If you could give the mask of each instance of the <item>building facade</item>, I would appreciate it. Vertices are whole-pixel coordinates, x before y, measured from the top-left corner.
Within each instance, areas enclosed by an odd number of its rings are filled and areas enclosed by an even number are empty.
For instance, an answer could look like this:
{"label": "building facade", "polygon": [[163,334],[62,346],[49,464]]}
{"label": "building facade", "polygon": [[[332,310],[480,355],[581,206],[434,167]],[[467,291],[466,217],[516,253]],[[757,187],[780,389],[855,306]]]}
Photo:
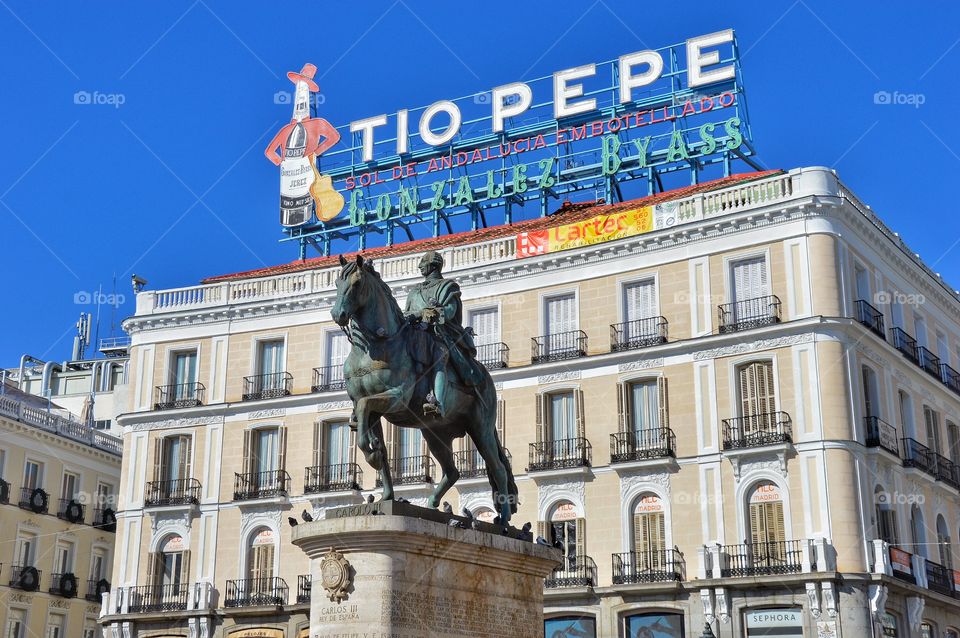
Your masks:
{"label": "building facade", "polygon": [[[425,249],[438,250],[463,289],[464,315],[499,391],[499,435],[511,453],[521,501],[516,524],[532,521],[541,535],[563,547],[564,565],[546,581],[546,636],[698,636],[708,623],[716,636],[957,636],[960,526],[960,298],[826,168],[736,176],[609,207],[600,203],[566,205],[549,217],[365,252],[401,300],[418,279],[417,262]],[[349,344],[330,317],[338,268],[335,256],[216,278],[194,287],[139,293],[136,314],[124,324],[132,338],[128,411],[118,419],[125,439],[112,589],[99,619],[110,636],[306,636],[309,619],[308,560],[291,542],[288,520],[377,494],[376,475],[355,452],[341,368]],[[651,204],[665,217],[650,233],[540,254],[526,249],[531,234]],[[399,494],[421,504],[429,495],[437,470],[417,432],[387,427],[386,437]],[[462,478],[447,499],[486,518],[494,515],[481,458],[466,441],[455,451]]]}
{"label": "building facade", "polygon": [[33,635],[48,638],[94,638],[102,634],[97,619],[106,593],[110,590],[116,519],[115,495],[119,486],[122,444],[121,439],[94,427],[57,405],[20,390],[5,381],[0,396],[0,545],[0,605],[3,617],[3,638],[26,638]]}

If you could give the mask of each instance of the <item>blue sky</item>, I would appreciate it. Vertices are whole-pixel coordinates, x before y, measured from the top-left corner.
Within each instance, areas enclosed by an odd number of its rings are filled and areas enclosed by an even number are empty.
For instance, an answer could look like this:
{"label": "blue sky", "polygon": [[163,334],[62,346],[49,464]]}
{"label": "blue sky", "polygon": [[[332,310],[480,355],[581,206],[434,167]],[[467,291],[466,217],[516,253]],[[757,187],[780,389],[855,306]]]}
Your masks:
{"label": "blue sky", "polygon": [[[415,107],[647,48],[657,48],[720,29],[734,28],[739,39],[757,155],[767,167],[830,166],[953,286],[960,286],[960,220],[955,212],[955,176],[960,169],[960,129],[957,125],[960,67],[960,6],[955,3],[829,2],[689,2],[682,7],[610,0],[575,3],[488,1],[476,4],[405,0],[346,3],[218,3],[211,0],[122,3],[0,1],[0,49],[4,95],[0,107],[5,152],[0,157],[0,226],[5,266],[4,312],[0,313],[0,365],[15,365],[23,353],[60,360],[69,356],[72,326],[81,311],[98,312],[90,294],[102,288],[99,334],[107,337],[134,308],[129,282],[133,271],[149,280],[151,289],[190,285],[207,276],[290,261],[298,256],[292,243],[281,244],[277,216],[277,169],[263,158],[262,149],[289,116],[289,105],[274,104],[274,92],[292,88],[284,74],[308,61],[317,64],[325,117],[336,125],[400,108]],[[898,92],[913,104],[876,104],[877,91]],[[74,103],[77,92],[87,92],[102,104]]]}

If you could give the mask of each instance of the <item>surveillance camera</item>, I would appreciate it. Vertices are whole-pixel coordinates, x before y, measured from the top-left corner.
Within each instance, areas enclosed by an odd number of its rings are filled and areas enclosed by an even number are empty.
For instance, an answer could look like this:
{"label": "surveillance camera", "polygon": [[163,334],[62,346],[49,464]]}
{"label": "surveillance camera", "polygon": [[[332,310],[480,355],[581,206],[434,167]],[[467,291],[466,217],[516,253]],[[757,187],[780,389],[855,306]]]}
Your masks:
{"label": "surveillance camera", "polygon": [[131,278],[131,283],[135,293],[139,292],[148,284],[147,280],[135,274],[133,274]]}

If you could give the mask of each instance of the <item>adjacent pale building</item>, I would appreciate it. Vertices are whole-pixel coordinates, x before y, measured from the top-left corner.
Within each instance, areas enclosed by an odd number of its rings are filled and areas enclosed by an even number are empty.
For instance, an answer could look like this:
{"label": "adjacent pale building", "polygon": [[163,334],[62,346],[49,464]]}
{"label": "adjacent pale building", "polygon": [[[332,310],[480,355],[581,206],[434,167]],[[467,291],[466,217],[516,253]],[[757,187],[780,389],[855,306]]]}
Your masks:
{"label": "adjacent pale building", "polygon": [[[546,581],[546,636],[697,636],[708,622],[716,636],[958,636],[960,522],[960,298],[826,168],[740,175],[612,206],[597,203],[565,205],[549,217],[365,252],[400,298],[419,278],[417,263],[424,250],[437,249],[462,287],[466,317],[499,390],[499,434],[512,456],[522,503],[515,522],[534,521],[540,534],[563,545],[566,564]],[[125,440],[112,588],[99,619],[110,636],[308,636],[310,588],[307,558],[291,544],[289,521],[377,493],[376,475],[355,453],[341,368],[349,344],[329,317],[339,268],[335,256],[220,277],[181,289],[141,292],[125,328],[131,336],[128,411],[117,419]],[[535,248],[543,232],[567,236],[601,216],[652,206],[658,221],[651,232],[555,251]],[[438,477],[418,432],[386,429],[399,494],[422,504]],[[462,478],[448,499],[480,516],[493,517],[482,461],[466,442],[456,452]]]}

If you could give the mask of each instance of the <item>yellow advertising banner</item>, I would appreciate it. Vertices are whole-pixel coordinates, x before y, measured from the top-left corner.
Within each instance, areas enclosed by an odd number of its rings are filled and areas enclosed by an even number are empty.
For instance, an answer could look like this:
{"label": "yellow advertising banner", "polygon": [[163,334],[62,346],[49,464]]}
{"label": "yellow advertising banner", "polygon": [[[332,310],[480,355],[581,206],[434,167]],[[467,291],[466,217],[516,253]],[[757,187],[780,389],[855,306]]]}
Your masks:
{"label": "yellow advertising banner", "polygon": [[654,229],[654,211],[651,205],[639,208],[598,215],[588,219],[541,230],[522,233],[518,236],[517,252],[519,257],[526,257],[586,246],[646,233]]}

